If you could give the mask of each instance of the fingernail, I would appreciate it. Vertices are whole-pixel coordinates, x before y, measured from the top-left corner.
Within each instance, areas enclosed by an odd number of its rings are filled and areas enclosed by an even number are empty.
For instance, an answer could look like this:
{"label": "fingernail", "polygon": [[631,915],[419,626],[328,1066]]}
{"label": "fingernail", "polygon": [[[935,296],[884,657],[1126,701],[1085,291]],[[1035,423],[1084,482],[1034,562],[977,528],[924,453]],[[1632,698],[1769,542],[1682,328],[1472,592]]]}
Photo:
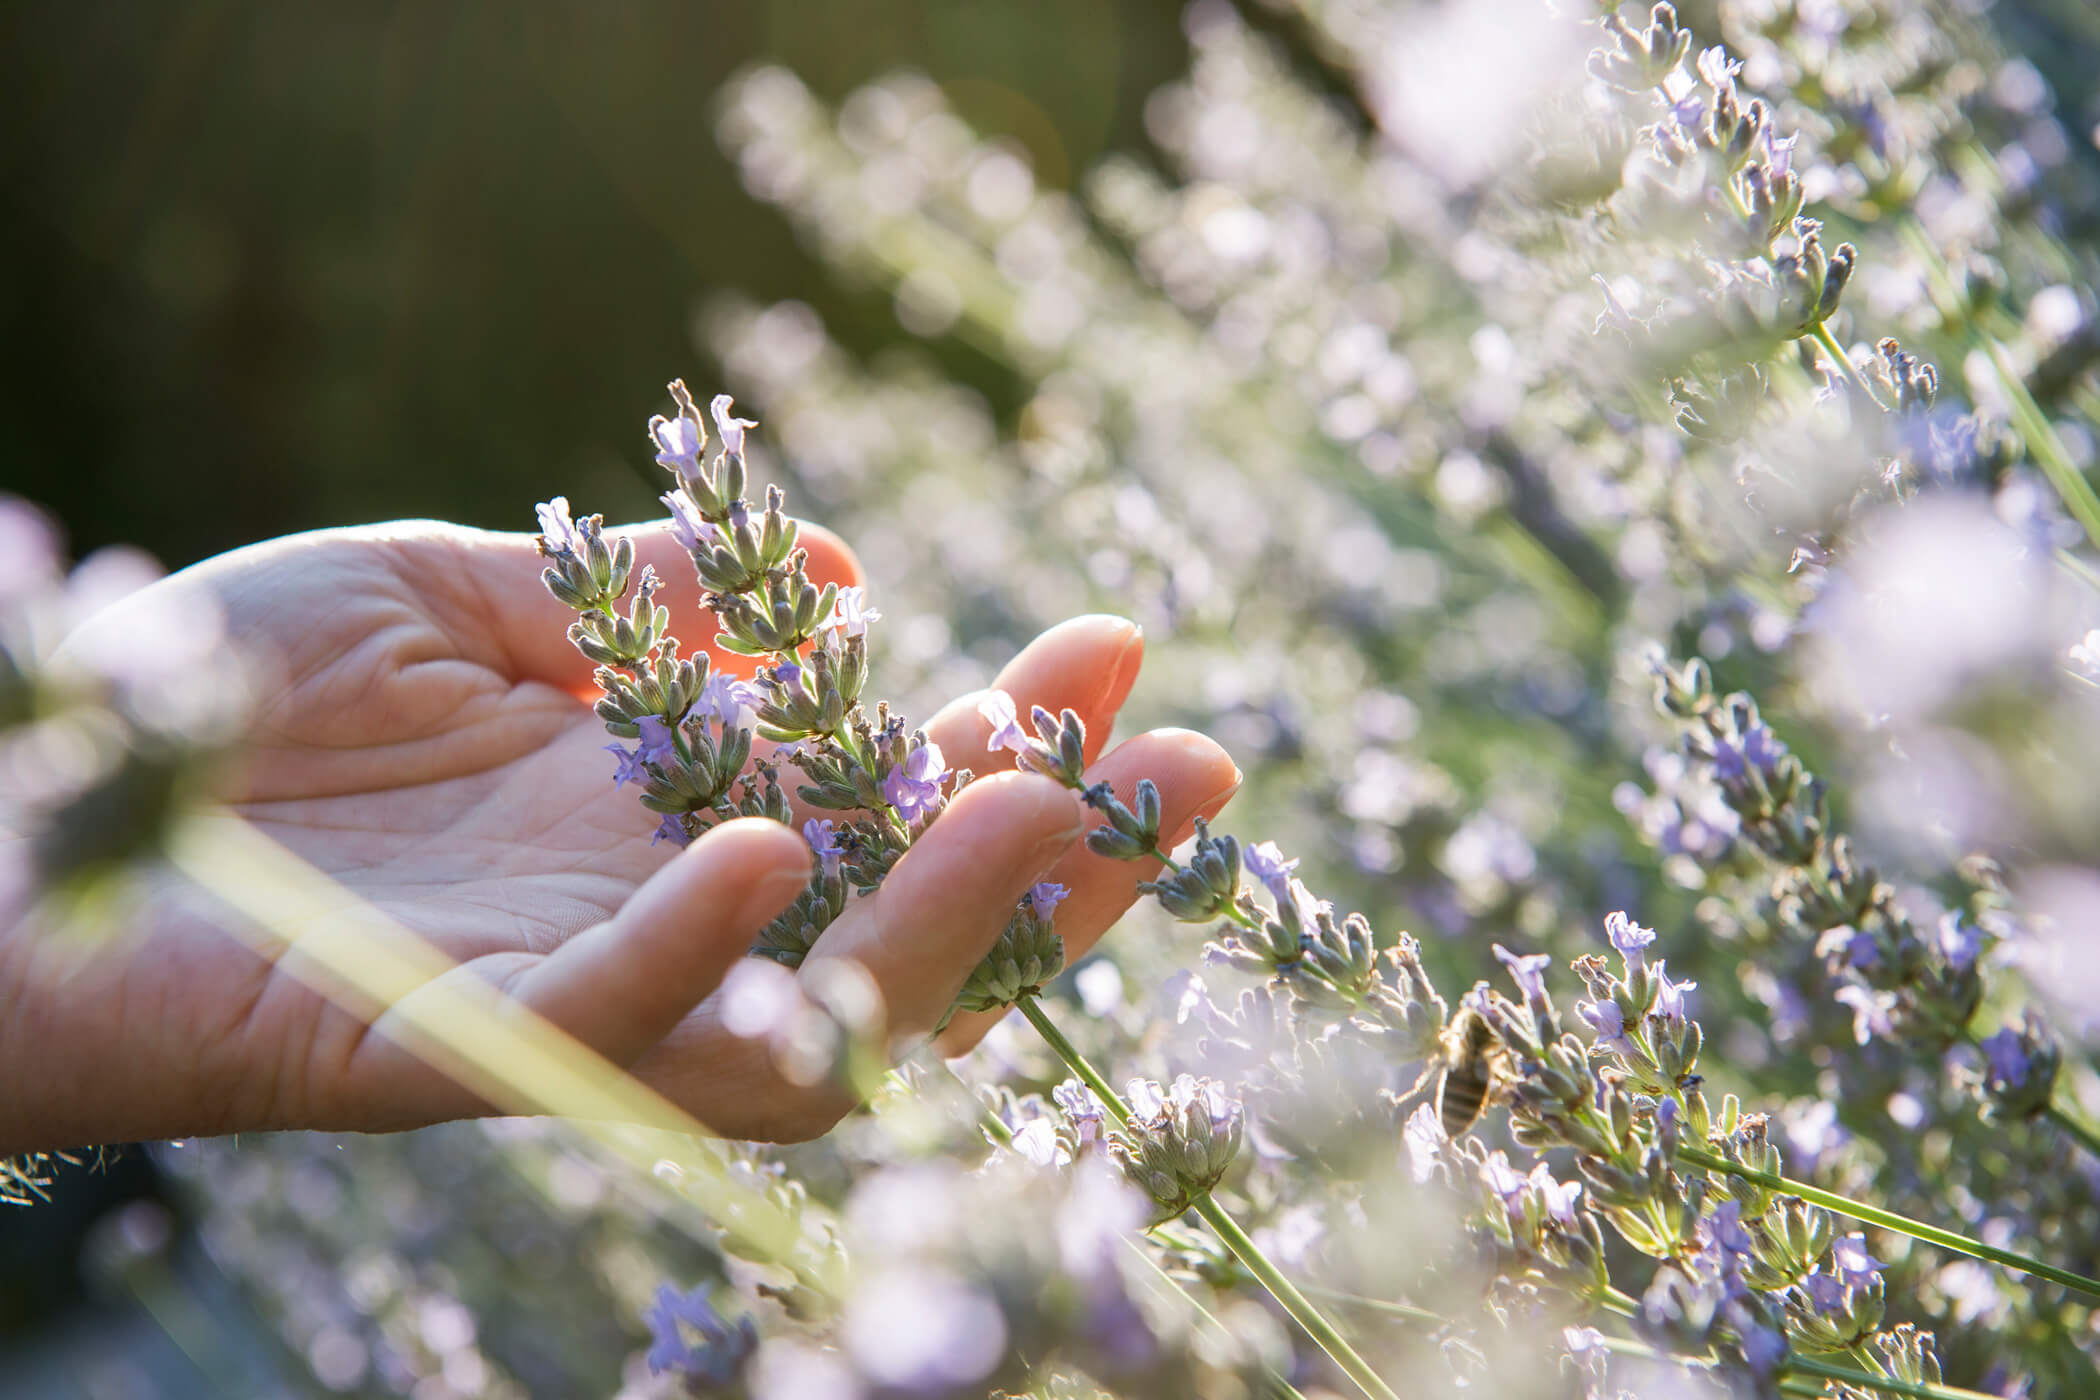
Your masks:
{"label": "fingernail", "polygon": [[1038,839],[1030,849],[1026,864],[1037,870],[1046,868],[1064,855],[1080,838],[1088,825],[1085,813],[1076,795],[1046,779],[1036,779],[1041,786],[1038,802],[1037,817],[1046,823],[1057,821],[1056,828]]}
{"label": "fingernail", "polygon": [[1131,621],[1128,625],[1128,634],[1119,651],[1097,711],[1103,714],[1104,721],[1112,717],[1107,712],[1119,707],[1128,696],[1134,685],[1143,661],[1143,627]]}
{"label": "fingernail", "polygon": [[808,874],[791,868],[784,868],[772,871],[754,880],[739,904],[737,918],[738,923],[749,928],[761,927],[776,917],[808,884]]}

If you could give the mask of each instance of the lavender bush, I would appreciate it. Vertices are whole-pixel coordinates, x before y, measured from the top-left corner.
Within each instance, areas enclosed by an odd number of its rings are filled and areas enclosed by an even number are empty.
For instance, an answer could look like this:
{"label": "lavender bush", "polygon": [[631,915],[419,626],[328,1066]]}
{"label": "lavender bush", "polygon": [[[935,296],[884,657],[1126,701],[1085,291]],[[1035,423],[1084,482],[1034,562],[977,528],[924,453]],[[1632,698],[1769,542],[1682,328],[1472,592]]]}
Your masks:
{"label": "lavender bush", "polygon": [[[902,324],[995,361],[1020,408],[1006,415],[918,361],[857,365],[802,305],[716,305],[706,332],[759,425],[674,387],[648,442],[712,616],[672,615],[618,539],[558,499],[539,508],[547,587],[578,614],[570,639],[599,669],[609,773],[677,844],[734,815],[792,822],[810,843],[811,884],[727,989],[798,1083],[836,1074],[871,1102],[820,1144],[712,1150],[801,1224],[808,1259],[669,1239],[647,1190],[597,1173],[538,1127],[450,1132],[461,1179],[504,1173],[586,1299],[563,1355],[413,1320],[478,1286],[436,1250],[265,1245],[338,1229],[331,1210],[256,1227],[211,1145],[187,1150],[227,1260],[284,1289],[278,1269],[356,1254],[325,1308],[287,1309],[286,1332],[348,1386],[535,1394],[619,1351],[597,1320],[630,1319],[629,1391],[768,1396],[1398,1394],[2072,1395],[2096,1385],[2100,1162],[2090,983],[2100,504],[2087,480],[2095,415],[2091,131],[1970,7],[1806,0],[1624,8],[1304,4],[1278,15],[1326,65],[1309,75],[1226,5],[1191,9],[1192,73],[1146,109],[1163,162],[1110,161],[1072,197],[1040,189],[1012,149],[976,140],[924,79],[893,77],[828,113],[786,72],[754,71],[727,98],[721,129],[746,178],[847,276],[892,293]],[[992,690],[980,708],[997,750],[1083,794],[1098,859],[1142,862],[1149,904],[1067,977],[1054,884],[1022,898],[953,1013],[1015,1008],[968,1058],[874,1071],[862,1016],[802,992],[789,970],[971,782],[904,716],[987,679],[1016,636],[1088,607],[1130,612],[1149,628],[1152,665],[1132,708],[1218,734],[1250,775],[1230,815],[1171,849],[1156,790],[1089,783],[1080,720]],[[840,529],[872,563],[871,593],[811,582],[795,547],[795,513]],[[291,1144],[259,1171],[360,1192],[359,1173]],[[398,1145],[372,1145],[373,1180],[417,1177]]]}

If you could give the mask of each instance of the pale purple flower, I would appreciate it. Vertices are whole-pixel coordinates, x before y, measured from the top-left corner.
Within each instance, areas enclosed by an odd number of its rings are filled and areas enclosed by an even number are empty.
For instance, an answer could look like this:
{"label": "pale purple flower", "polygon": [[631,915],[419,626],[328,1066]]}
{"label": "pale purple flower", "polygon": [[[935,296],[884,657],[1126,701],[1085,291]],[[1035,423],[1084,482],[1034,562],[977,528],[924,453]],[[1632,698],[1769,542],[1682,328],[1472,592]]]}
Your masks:
{"label": "pale purple flower", "polygon": [[880,610],[867,606],[867,596],[864,588],[856,585],[840,589],[835,600],[833,612],[821,626],[822,630],[841,638],[864,637],[869,623],[879,620],[883,615]]}
{"label": "pale purple flower", "polygon": [[[653,1340],[646,1360],[653,1373],[676,1372],[697,1386],[728,1387],[759,1343],[755,1320],[744,1314],[734,1326],[721,1317],[711,1305],[704,1285],[683,1294],[670,1284],[662,1284],[643,1316]],[[697,1334],[697,1340],[688,1341],[688,1331]]]}
{"label": "pale purple flower", "polygon": [[1062,884],[1045,881],[1033,885],[1027,897],[1036,919],[1047,921],[1051,919],[1057,906],[1069,896],[1069,887]]}
{"label": "pale purple flower", "polygon": [[1291,900],[1290,889],[1291,873],[1300,865],[1297,859],[1285,859],[1275,841],[1265,841],[1244,848],[1242,852],[1242,865],[1246,872],[1265,886],[1280,908]]}
{"label": "pale purple flower", "polygon": [[1798,135],[1782,138],[1775,137],[1771,126],[1766,127],[1767,150],[1765,163],[1771,177],[1776,180],[1790,171],[1794,152],[1800,139]]}
{"label": "pale purple flower", "polygon": [[627,781],[639,779],[646,780],[647,774],[642,765],[642,753],[638,750],[630,750],[618,743],[602,746],[606,751],[614,753],[618,761],[615,776],[616,790],[623,787]]}
{"label": "pale purple flower", "polygon": [[1573,1228],[1576,1224],[1575,1207],[1583,1191],[1583,1185],[1580,1181],[1560,1182],[1555,1179],[1547,1162],[1537,1163],[1528,1178],[1528,1184],[1537,1192],[1546,1216],[1562,1226]]}
{"label": "pale purple flower", "polygon": [[1767,777],[1775,775],[1780,760],[1787,751],[1785,746],[1767,726],[1760,721],[1743,730],[1739,742],[1716,740],[1712,767],[1716,779],[1725,784],[1739,783],[1753,769]]}
{"label": "pale purple flower", "polygon": [[1069,1164],[1072,1155],[1058,1137],[1049,1119],[1035,1119],[1014,1133],[1009,1146],[1016,1153],[1041,1168],[1052,1168]]}
{"label": "pale purple flower", "polygon": [[1742,71],[1742,62],[1729,59],[1725,46],[1715,45],[1702,51],[1696,61],[1697,71],[1708,86],[1718,92],[1733,85],[1733,78]]}
{"label": "pale purple flower", "polygon": [[724,728],[746,726],[749,721],[748,710],[762,703],[766,696],[754,685],[723,671],[717,670],[711,672],[694,706],[694,712],[713,716]]}
{"label": "pale purple flower", "polygon": [[913,748],[903,762],[892,768],[881,784],[883,797],[907,824],[915,822],[935,809],[941,800],[941,785],[948,772],[940,747],[929,740]]}
{"label": "pale purple flower", "polygon": [[1643,966],[1645,958],[1644,949],[1656,941],[1657,935],[1653,930],[1638,925],[1623,910],[1606,915],[1605,926],[1607,937],[1613,947],[1622,955],[1628,975],[1636,972]]}
{"label": "pale purple flower", "polygon": [[1723,1202],[1704,1223],[1713,1244],[1727,1257],[1737,1260],[1754,1252],[1754,1241],[1741,1222],[1741,1204],[1734,1199]]}
{"label": "pale purple flower", "polygon": [[781,685],[791,690],[799,686],[804,669],[797,663],[789,661],[772,668],[770,673],[773,679]]}
{"label": "pale purple flower", "polygon": [[1893,993],[1875,990],[1864,986],[1848,984],[1837,989],[1833,996],[1837,1001],[1852,1008],[1854,1017],[1854,1035],[1857,1043],[1864,1045],[1876,1036],[1890,1037],[1895,1033],[1891,1015],[1897,1001]]}
{"label": "pale purple flower", "polygon": [[1403,1135],[1410,1162],[1411,1175],[1416,1185],[1427,1182],[1441,1161],[1443,1150],[1451,1141],[1434,1106],[1425,1102],[1417,1107],[1405,1124]]}
{"label": "pale purple flower", "polygon": [[1698,984],[1694,981],[1671,982],[1666,973],[1666,962],[1659,961],[1653,966],[1659,987],[1653,1011],[1672,1025],[1681,1025],[1689,1018],[1684,993],[1695,990]]}
{"label": "pale purple flower", "polygon": [[1705,103],[1694,93],[1689,93],[1671,104],[1671,115],[1678,126],[1685,131],[1691,131],[1697,127],[1704,115]]}
{"label": "pale purple flower", "polygon": [[987,742],[991,750],[1008,750],[1018,754],[1028,752],[1031,738],[1019,723],[1016,705],[1012,696],[1003,690],[994,689],[987,692],[978,705],[978,712],[993,728]]}
{"label": "pale purple flower", "polygon": [[733,397],[727,394],[720,394],[711,401],[710,410],[726,452],[730,455],[741,458],[744,450],[745,431],[759,425],[754,421],[737,418],[732,415]]}
{"label": "pale purple flower", "polygon": [[1636,1046],[1628,1035],[1623,1011],[1616,1001],[1607,998],[1599,1001],[1579,1000],[1574,1004],[1577,1015],[1595,1031],[1597,1043],[1629,1058],[1637,1054]]}
{"label": "pale purple flower", "polygon": [[681,490],[663,494],[660,499],[670,512],[670,528],[674,538],[682,548],[692,552],[704,545],[712,546],[719,540],[719,533],[714,526],[705,520],[691,500]]}
{"label": "pale purple flower", "polygon": [[584,540],[571,515],[567,497],[558,496],[535,507],[542,536],[551,555],[558,556],[581,557],[584,550]]}
{"label": "pale purple flower", "polygon": [[846,852],[836,835],[836,824],[833,820],[812,818],[804,822],[802,831],[813,852],[820,859],[825,876],[835,875]]}
{"label": "pale purple flower", "polygon": [[680,817],[672,814],[664,814],[654,835],[651,842],[652,847],[659,842],[668,840],[678,847],[682,848],[691,845],[693,838],[686,830]]}
{"label": "pale purple flower", "polygon": [[1967,971],[1973,965],[1985,946],[1988,937],[1980,927],[1963,919],[1957,911],[1950,910],[1941,917],[1937,928],[1939,950],[1949,966],[1957,972]]}
{"label": "pale purple flower", "polygon": [[1601,1358],[1608,1354],[1603,1333],[1596,1328],[1569,1325],[1563,1328],[1563,1340],[1569,1356],[1579,1362],[1587,1363],[1593,1358]]}
{"label": "pale purple flower", "polygon": [[1510,1164],[1505,1153],[1498,1149],[1489,1153],[1480,1170],[1481,1180],[1492,1192],[1514,1211],[1525,1184],[1525,1179]]}
{"label": "pale purple flower", "polygon": [[661,766],[670,764],[675,756],[675,729],[660,716],[644,715],[636,720],[640,733],[637,756],[640,761]]}
{"label": "pale purple flower", "polygon": [[2031,1061],[2022,1035],[2012,1027],[2003,1027],[1978,1043],[1984,1054],[1991,1079],[2012,1088],[2024,1086],[2031,1071]]}
{"label": "pale purple flower", "polygon": [[655,459],[659,465],[677,472],[684,478],[694,479],[700,476],[699,456],[706,443],[698,424],[682,415],[670,418],[659,415],[650,419],[649,432],[658,449]]}
{"label": "pale purple flower", "polygon": [[1770,1376],[1787,1356],[1788,1344],[1782,1333],[1759,1322],[1749,1310],[1738,1303],[1728,1309],[1730,1323],[1737,1336],[1738,1344],[1746,1362],[1760,1375]]}
{"label": "pale purple flower", "polygon": [[1493,953],[1508,969],[1526,1000],[1544,1002],[1548,996],[1544,982],[1544,971],[1553,964],[1550,954],[1520,955],[1514,954],[1497,942],[1492,947]]}
{"label": "pale purple flower", "polygon": [[1855,1232],[1838,1238],[1831,1246],[1831,1259],[1839,1277],[1848,1285],[1861,1286],[1869,1284],[1878,1274],[1881,1264],[1867,1250],[1862,1232]]}
{"label": "pale purple flower", "polygon": [[1087,1086],[1075,1079],[1063,1081],[1052,1090],[1052,1097],[1074,1129],[1081,1148],[1098,1145],[1104,1140],[1107,1129],[1107,1112],[1105,1104]]}
{"label": "pale purple flower", "polygon": [[1815,1309],[1826,1316],[1836,1314],[1844,1308],[1847,1296],[1846,1285],[1835,1276],[1823,1272],[1819,1269],[1810,1273],[1801,1280],[1801,1286]]}

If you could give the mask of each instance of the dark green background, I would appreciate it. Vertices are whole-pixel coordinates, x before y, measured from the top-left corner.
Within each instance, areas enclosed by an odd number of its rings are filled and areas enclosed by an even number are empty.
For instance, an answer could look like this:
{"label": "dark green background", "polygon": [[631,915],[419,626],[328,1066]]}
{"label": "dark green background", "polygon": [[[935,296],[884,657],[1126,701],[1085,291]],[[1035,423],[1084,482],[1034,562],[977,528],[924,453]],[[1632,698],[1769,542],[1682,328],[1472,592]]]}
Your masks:
{"label": "dark green background", "polygon": [[[255,538],[320,525],[420,515],[516,528],[529,525],[531,502],[564,491],[613,511],[653,508],[642,426],[671,374],[717,383],[692,334],[696,310],[720,290],[810,300],[848,344],[867,353],[900,336],[885,297],[833,286],[776,215],[745,197],[713,134],[722,79],[755,61],[785,62],[828,99],[899,65],[927,71],[970,119],[1026,145],[1046,183],[1066,184],[1107,148],[1141,143],[1143,97],[1186,63],[1177,5],[1096,0],[804,0],[800,3],[378,4],[203,0],[203,4],[47,4],[0,11],[0,189],[0,322],[8,363],[0,381],[0,483],[57,511],[78,550],[129,540],[177,565]],[[998,394],[997,369],[959,358],[949,367]]]}

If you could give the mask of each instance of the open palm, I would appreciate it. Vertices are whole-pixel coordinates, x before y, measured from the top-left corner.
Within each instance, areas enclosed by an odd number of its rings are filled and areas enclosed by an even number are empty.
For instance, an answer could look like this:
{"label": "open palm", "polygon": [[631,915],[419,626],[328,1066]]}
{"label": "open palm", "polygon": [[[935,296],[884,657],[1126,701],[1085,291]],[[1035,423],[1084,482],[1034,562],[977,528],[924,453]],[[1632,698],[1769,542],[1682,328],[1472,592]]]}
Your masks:
{"label": "open palm", "polygon": [[[651,843],[656,820],[614,784],[588,669],[563,635],[569,614],[542,589],[532,538],[422,523],[291,536],[213,559],[157,588],[209,587],[238,638],[267,666],[254,736],[227,795],[250,822],[464,965],[452,975],[482,977],[638,1073],[717,1129],[746,1137],[800,1137],[823,1131],[848,1105],[833,1094],[786,1086],[757,1045],[727,1034],[706,999],[758,930],[800,891],[811,857],[795,831],[761,820],[728,823],[681,852]],[[0,1061],[20,1091],[0,1122],[0,1149],[277,1127],[395,1129],[482,1110],[475,1097],[411,1056],[377,1019],[349,1015],[223,930],[227,914],[196,894],[171,889],[135,936],[61,975],[21,929],[0,942]],[[982,773],[873,897],[855,902],[810,958],[854,957],[875,976],[895,1035],[927,1032],[1031,882],[1048,877],[1073,888],[1058,925],[1076,957],[1128,906],[1149,868],[1102,861],[1075,847],[1088,816],[1070,793],[986,750],[988,727],[965,696],[927,726],[953,763]],[[1107,734],[1143,652],[1137,628],[1117,618],[1088,617],[1054,628],[1018,656],[998,682],[1023,702],[1079,709],[1094,736]],[[1223,804],[1238,780],[1229,758],[1201,736],[1168,730],[1128,740],[1089,773],[1127,795],[1140,775],[1160,783],[1170,828]],[[671,584],[662,597],[688,639],[712,635],[681,553],[664,533],[635,531],[639,553]],[[805,526],[813,577],[854,581],[858,565],[837,539]],[[953,1025],[946,1042],[960,1049],[989,1021]],[[315,936],[356,936],[352,918]],[[124,626],[123,605],[92,625]]]}

